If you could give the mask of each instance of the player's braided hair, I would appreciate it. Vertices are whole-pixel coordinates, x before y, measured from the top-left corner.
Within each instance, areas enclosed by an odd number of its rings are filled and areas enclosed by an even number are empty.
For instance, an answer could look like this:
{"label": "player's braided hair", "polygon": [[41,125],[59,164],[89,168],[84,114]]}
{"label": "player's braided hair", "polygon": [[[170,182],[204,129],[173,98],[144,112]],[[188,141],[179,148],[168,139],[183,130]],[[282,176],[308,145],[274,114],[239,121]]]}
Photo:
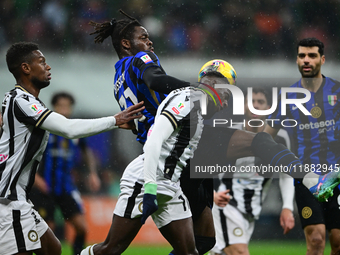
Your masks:
{"label": "player's braided hair", "polygon": [[120,13],[127,17],[129,19],[116,20],[114,17],[111,21],[107,21],[102,23],[97,23],[93,21],[89,21],[89,25],[94,26],[95,31],[89,34],[92,35],[96,34],[95,40],[94,38],[95,43],[102,43],[107,37],[111,36],[112,40],[113,47],[114,47],[118,55],[120,55],[120,43],[121,39],[126,39],[131,40],[135,26],[141,26],[138,20],[130,16],[120,9]]}

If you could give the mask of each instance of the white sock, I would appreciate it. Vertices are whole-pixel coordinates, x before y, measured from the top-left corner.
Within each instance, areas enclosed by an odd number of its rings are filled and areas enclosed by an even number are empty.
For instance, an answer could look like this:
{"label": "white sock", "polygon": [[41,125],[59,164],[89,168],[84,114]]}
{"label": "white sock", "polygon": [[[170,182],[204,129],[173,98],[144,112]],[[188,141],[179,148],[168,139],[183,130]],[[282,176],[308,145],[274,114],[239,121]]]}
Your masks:
{"label": "white sock", "polygon": [[95,244],[92,245],[87,247],[81,251],[80,255],[94,255],[93,248],[95,245]]}

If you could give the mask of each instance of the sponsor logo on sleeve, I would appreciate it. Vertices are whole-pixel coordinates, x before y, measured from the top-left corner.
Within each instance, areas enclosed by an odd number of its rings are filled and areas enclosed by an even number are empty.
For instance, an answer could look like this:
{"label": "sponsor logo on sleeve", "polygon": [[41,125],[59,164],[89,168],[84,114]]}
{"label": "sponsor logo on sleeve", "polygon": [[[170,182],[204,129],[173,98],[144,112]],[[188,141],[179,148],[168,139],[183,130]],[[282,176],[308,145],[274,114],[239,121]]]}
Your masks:
{"label": "sponsor logo on sleeve", "polygon": [[1,163],[7,159],[8,157],[8,155],[0,154],[0,163]]}
{"label": "sponsor logo on sleeve", "polygon": [[171,109],[174,113],[179,114],[180,112],[176,107],[172,107]]}
{"label": "sponsor logo on sleeve", "polygon": [[35,104],[34,104],[32,106],[31,104],[31,109],[35,114],[39,114],[44,110],[37,108],[39,107]]}
{"label": "sponsor logo on sleeve", "polygon": [[145,54],[147,55],[143,55],[143,56],[139,58],[146,64],[150,62],[152,62],[152,59],[148,56],[150,55]]}

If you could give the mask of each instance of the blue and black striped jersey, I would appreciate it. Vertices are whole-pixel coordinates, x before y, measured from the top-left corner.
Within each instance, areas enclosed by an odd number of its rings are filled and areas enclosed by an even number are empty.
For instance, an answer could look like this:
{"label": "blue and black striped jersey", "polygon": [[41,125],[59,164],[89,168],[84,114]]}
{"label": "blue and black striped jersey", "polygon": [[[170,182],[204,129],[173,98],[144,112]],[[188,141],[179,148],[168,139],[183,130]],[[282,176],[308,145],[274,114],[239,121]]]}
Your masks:
{"label": "blue and black striped jersey", "polygon": [[146,139],[148,130],[154,122],[154,117],[156,114],[157,109],[159,105],[166,96],[165,94],[159,93],[151,90],[143,80],[143,75],[146,69],[150,67],[155,67],[160,68],[165,74],[165,72],[161,66],[158,58],[153,52],[140,52],[133,56],[126,57],[118,61],[115,65],[116,73],[114,79],[114,95],[120,106],[121,110],[122,110],[143,100],[145,108],[142,113],[144,116],[142,120],[138,121],[137,133],[137,141],[144,143]]}
{"label": "blue and black striped jersey", "polygon": [[[318,173],[327,170],[322,167],[327,165],[327,169],[334,169],[335,165],[340,163],[339,123],[340,107],[340,82],[323,76],[323,81],[317,92],[311,92],[311,98],[308,102],[303,104],[306,109],[312,114],[310,115],[305,115],[293,104],[287,104],[286,111],[286,116],[281,116],[281,99],[279,99],[278,106],[275,112],[269,118],[279,120],[273,121],[273,128],[282,128],[281,121],[285,119],[292,119],[297,122],[289,125],[297,125],[292,128],[294,146],[296,149],[295,153],[300,159],[303,164],[311,166]],[[287,99],[293,99],[306,97],[301,93],[287,93]],[[301,80],[290,87],[302,88]]]}
{"label": "blue and black striped jersey", "polygon": [[44,179],[48,185],[50,189],[50,193],[58,196],[64,194],[69,194],[76,189],[72,179],[71,171],[75,164],[75,158],[78,148],[84,148],[86,144],[84,139],[77,139],[71,140],[51,133],[43,157],[42,163],[40,167],[38,172]]}

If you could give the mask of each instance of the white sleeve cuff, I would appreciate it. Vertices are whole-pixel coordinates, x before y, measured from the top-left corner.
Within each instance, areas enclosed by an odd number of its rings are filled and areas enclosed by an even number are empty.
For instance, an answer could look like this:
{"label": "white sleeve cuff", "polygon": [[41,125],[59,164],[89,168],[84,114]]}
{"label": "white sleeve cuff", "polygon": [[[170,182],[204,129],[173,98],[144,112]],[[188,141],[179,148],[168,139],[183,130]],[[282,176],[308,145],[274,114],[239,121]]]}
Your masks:
{"label": "white sleeve cuff", "polygon": [[282,198],[283,206],[282,204],[282,209],[286,208],[289,209],[293,212],[294,206],[294,196],[295,192],[294,183],[294,179],[290,176],[287,175],[283,173],[280,173],[280,175],[279,184]]}

